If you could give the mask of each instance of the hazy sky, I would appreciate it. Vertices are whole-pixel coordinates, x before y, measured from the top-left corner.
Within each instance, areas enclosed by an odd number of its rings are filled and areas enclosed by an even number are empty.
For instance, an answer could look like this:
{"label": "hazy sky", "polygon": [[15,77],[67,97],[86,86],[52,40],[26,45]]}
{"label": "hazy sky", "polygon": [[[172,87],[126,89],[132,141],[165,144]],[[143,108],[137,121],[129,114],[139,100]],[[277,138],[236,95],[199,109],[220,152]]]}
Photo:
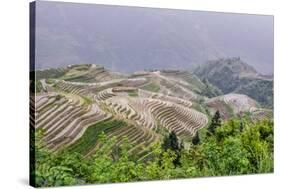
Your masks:
{"label": "hazy sky", "polygon": [[273,16],[217,13],[211,12],[144,8],[101,5],[36,1],[36,69],[54,67],[59,67],[71,64],[91,63],[103,65],[116,71],[127,72],[153,68],[190,68],[203,63],[210,59],[225,57],[239,56],[247,63],[253,66],[259,71],[267,74],[273,72]]}

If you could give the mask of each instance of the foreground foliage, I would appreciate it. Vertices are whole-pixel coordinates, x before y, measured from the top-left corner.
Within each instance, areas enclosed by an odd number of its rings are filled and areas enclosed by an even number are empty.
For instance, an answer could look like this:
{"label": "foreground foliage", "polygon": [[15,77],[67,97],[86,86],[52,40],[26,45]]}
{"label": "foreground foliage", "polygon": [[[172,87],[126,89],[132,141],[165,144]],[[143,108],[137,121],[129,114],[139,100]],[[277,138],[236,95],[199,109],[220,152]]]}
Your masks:
{"label": "foreground foliage", "polygon": [[84,158],[82,154],[67,150],[56,153],[52,153],[45,148],[42,141],[43,131],[36,131],[35,150],[36,159],[35,166],[36,186],[54,186],[96,183],[123,182],[147,180],[184,178],[208,176],[234,175],[241,174],[264,173],[273,172],[273,121],[265,120],[253,123],[246,119],[233,119],[216,128],[211,134],[205,135],[201,132],[195,137],[201,142],[193,142],[188,148],[182,149],[183,147],[175,137],[173,132],[165,139],[163,143],[156,143],[151,147],[149,158],[144,161],[130,155],[129,151],[131,144],[126,140],[122,143],[120,147],[116,147],[116,138],[109,138],[103,133],[99,135],[99,139],[103,145],[98,149],[94,155],[88,158]]}

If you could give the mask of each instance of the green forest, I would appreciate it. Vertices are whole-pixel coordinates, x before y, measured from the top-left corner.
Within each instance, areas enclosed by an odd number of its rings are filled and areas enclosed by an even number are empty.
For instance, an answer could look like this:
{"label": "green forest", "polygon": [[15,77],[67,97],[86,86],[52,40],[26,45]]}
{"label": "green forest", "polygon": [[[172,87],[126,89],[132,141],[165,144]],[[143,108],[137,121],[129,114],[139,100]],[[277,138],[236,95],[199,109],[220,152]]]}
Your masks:
{"label": "green forest", "polygon": [[35,156],[35,166],[31,169],[34,184],[38,187],[77,185],[99,183],[129,182],[155,180],[216,176],[267,173],[273,172],[273,121],[266,119],[254,122],[247,118],[236,118],[223,122],[221,121],[219,112],[217,112],[212,119],[208,127],[200,130],[188,144],[183,144],[173,131],[167,134],[161,142],[156,142],[151,146],[147,155],[141,158],[129,153],[132,144],[125,138],[120,146],[116,147],[116,138],[112,137],[107,137],[106,133],[100,132],[98,137],[102,144],[92,156],[86,158],[83,154],[67,148],[54,153],[50,151],[46,148],[42,138],[44,135],[44,130],[37,130],[35,133],[35,145],[32,149]]}

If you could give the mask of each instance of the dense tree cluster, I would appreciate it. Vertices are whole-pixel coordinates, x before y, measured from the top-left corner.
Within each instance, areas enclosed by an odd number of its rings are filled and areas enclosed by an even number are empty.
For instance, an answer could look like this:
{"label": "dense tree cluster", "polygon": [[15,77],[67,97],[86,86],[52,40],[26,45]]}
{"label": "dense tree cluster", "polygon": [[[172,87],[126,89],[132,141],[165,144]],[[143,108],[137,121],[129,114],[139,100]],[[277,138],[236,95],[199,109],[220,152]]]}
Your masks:
{"label": "dense tree cluster", "polygon": [[208,80],[209,79],[203,78],[202,81],[205,85],[205,86],[202,90],[200,94],[204,96],[206,96],[210,98],[218,96],[223,95],[222,91],[215,86],[211,84]]}
{"label": "dense tree cluster", "polygon": [[[273,171],[273,122],[268,120],[259,121],[254,123],[246,119],[233,119],[224,123],[220,123],[217,114],[213,118],[213,125],[211,131],[211,135],[202,135],[202,133],[197,133],[189,148],[184,149],[174,132],[169,134],[162,143],[155,143],[151,148],[146,158],[140,159],[129,153],[131,143],[127,140],[124,141],[117,151],[115,147],[116,142],[116,138],[108,138],[103,132],[99,137],[103,145],[99,148],[95,154],[88,158],[84,158],[81,154],[64,151],[53,153],[44,147],[42,140],[43,132],[37,130],[35,140],[35,169],[32,173],[36,178],[35,182],[36,186],[44,187],[49,186],[70,185],[90,183],[98,183],[121,182],[163,179],[185,178],[205,176],[238,175],[237,174],[267,173]],[[222,125],[218,127],[218,123]]]}

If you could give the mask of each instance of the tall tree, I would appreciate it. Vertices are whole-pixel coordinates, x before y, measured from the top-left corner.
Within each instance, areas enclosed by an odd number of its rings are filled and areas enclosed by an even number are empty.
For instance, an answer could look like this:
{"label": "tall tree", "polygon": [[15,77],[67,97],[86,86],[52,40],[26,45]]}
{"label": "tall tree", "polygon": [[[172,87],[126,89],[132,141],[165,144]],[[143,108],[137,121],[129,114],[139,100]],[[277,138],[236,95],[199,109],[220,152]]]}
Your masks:
{"label": "tall tree", "polygon": [[177,156],[173,163],[174,163],[175,166],[180,165],[180,154],[182,153],[180,153],[183,148],[183,144],[180,144],[180,143],[176,134],[173,130],[170,134],[165,137],[162,145],[162,148],[166,151],[170,149],[170,150],[174,151]]}
{"label": "tall tree", "polygon": [[244,126],[243,122],[241,120],[239,128],[240,132],[243,132]]}
{"label": "tall tree", "polygon": [[180,148],[179,142],[175,132],[173,131],[170,133],[164,138],[163,145],[162,144],[164,151],[165,149],[165,151],[169,149],[175,151],[179,150]]}
{"label": "tall tree", "polygon": [[214,115],[212,119],[211,123],[207,130],[208,130],[207,136],[208,135],[209,136],[215,133],[216,128],[220,127],[221,125],[221,117],[219,111],[217,110]]}

